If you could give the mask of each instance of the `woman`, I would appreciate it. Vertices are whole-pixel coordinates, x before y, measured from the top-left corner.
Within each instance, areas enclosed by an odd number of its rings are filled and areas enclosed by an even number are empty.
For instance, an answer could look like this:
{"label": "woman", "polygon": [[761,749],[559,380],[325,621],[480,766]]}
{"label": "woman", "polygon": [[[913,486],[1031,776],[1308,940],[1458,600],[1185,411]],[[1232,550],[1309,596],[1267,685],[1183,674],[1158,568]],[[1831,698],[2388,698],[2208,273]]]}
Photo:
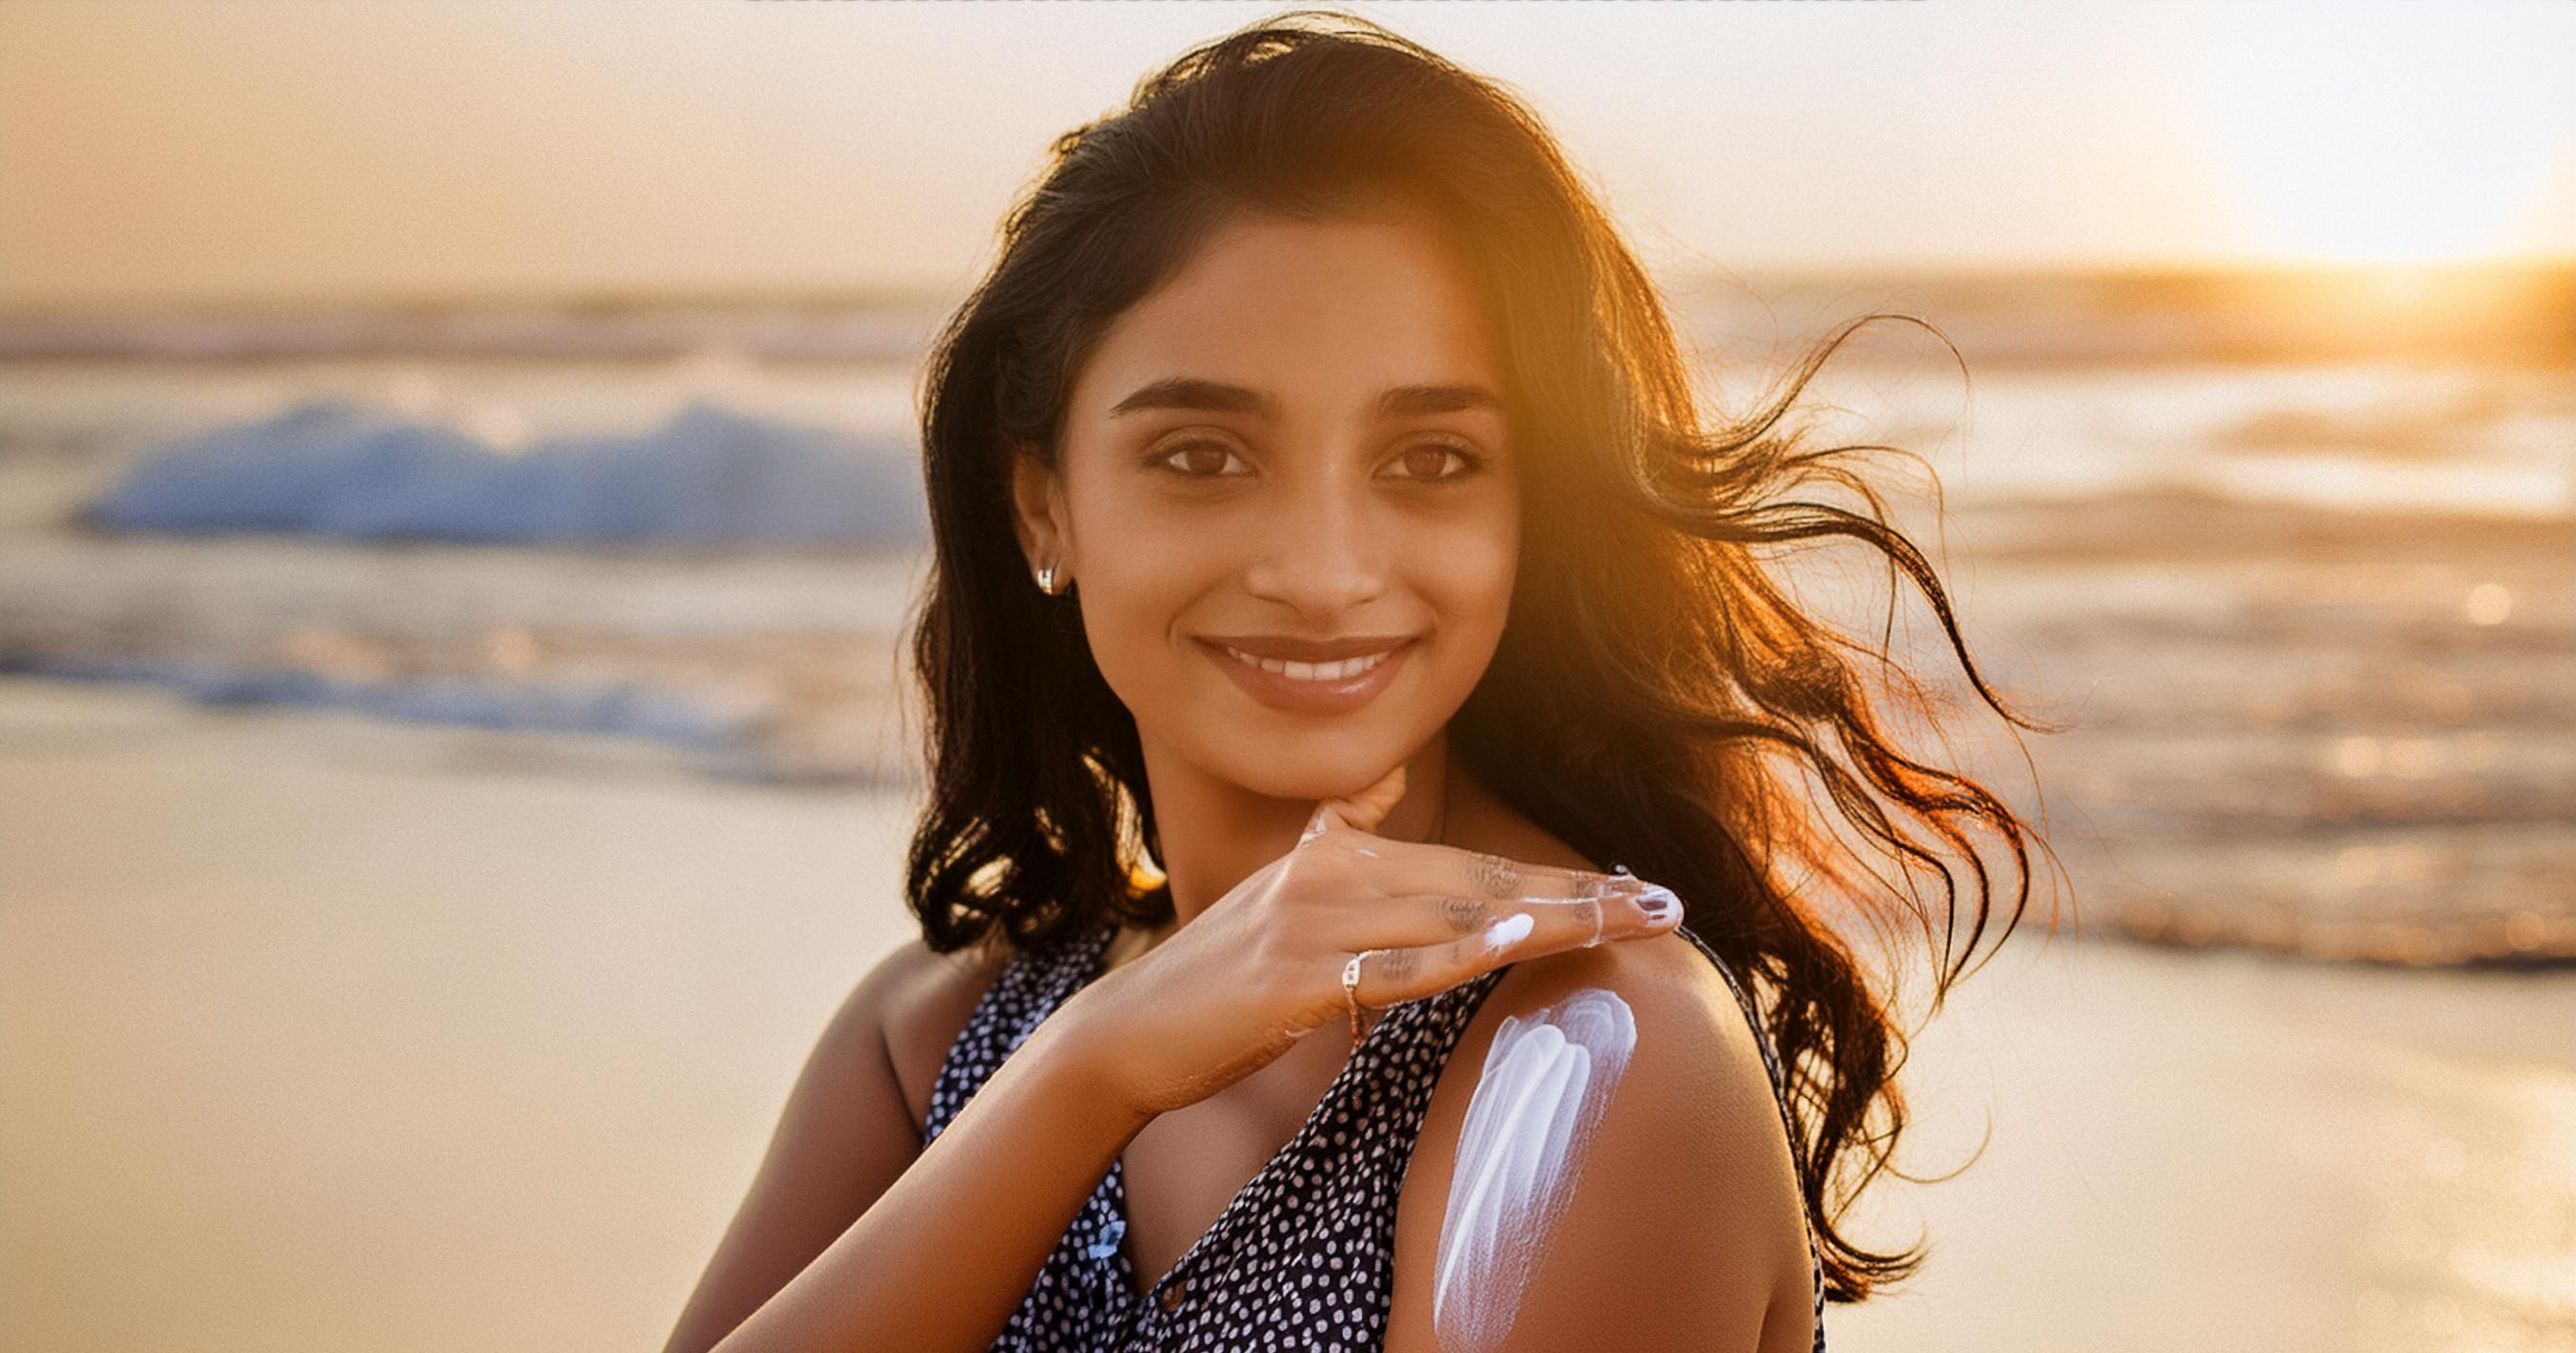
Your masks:
{"label": "woman", "polygon": [[1140,86],[1130,108],[1059,138],[1051,171],[1007,219],[1001,259],[942,334],[927,365],[923,441],[937,557],[913,649],[928,699],[932,788],[907,880],[923,934],[860,981],[815,1048],[756,1181],[669,1342],[669,1350],[1383,1348],[1395,1353],[1823,1348],[1823,1299],[1857,1300],[1918,1258],[1861,1249],[1835,1229],[1850,1194],[1885,1165],[1904,1115],[1891,1072],[1904,1046],[1880,996],[1784,865],[1866,902],[1827,834],[1800,818],[1791,770],[1816,772],[1871,839],[1926,861],[1862,792],[1873,788],[1963,845],[1955,815],[1999,824],[2024,862],[2020,824],[1985,790],[1892,751],[1825,627],[1803,616],[1748,553],[1759,542],[1842,533],[1886,549],[1950,613],[1922,556],[1873,516],[1759,497],[1807,474],[1857,482],[1772,431],[1787,401],[1715,436],[1699,430],[1683,359],[1645,276],[1532,115],[1503,91],[1361,18],[1297,10],[1197,49]]}

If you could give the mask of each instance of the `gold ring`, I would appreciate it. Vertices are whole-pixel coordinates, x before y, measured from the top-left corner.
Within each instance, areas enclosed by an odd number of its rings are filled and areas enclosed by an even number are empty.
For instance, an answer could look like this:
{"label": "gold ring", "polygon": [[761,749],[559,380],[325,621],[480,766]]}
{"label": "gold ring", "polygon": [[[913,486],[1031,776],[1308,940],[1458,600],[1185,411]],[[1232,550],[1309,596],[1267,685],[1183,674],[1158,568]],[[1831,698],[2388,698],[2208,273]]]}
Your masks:
{"label": "gold ring", "polygon": [[1364,1039],[1361,1016],[1364,1007],[1357,1000],[1356,991],[1360,976],[1362,962],[1367,956],[1382,951],[1370,948],[1353,955],[1345,965],[1341,981],[1350,1013],[1353,1041],[1355,1046]]}

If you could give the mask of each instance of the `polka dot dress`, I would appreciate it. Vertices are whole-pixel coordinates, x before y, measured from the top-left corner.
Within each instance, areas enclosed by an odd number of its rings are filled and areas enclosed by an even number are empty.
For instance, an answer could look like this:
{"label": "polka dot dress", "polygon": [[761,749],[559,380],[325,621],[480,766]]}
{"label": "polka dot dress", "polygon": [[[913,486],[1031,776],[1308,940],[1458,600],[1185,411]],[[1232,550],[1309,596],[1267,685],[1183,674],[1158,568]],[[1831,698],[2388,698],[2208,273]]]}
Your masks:
{"label": "polka dot dress", "polygon": [[[1140,1353],[1144,1350],[1298,1350],[1302,1353],[1351,1353],[1382,1348],[1391,1295],[1395,1213],[1407,1165],[1442,1066],[1506,967],[1381,1013],[1298,1132],[1229,1203],[1212,1227],[1150,1286],[1141,1283],[1127,1249],[1123,1161],[1114,1163],[1057,1245],[992,1348],[995,1353]],[[981,1085],[1056,1007],[1098,974],[1116,926],[1107,923],[1058,947],[1016,954],[982,998],[943,1064],[931,1098],[925,1141],[937,1138]],[[1714,962],[1752,1019],[1744,989],[1711,950],[1685,927],[1680,932]],[[1780,1067],[1766,1038],[1761,1048],[1777,1089]],[[1820,1270],[1815,1349],[1824,1349]]]}

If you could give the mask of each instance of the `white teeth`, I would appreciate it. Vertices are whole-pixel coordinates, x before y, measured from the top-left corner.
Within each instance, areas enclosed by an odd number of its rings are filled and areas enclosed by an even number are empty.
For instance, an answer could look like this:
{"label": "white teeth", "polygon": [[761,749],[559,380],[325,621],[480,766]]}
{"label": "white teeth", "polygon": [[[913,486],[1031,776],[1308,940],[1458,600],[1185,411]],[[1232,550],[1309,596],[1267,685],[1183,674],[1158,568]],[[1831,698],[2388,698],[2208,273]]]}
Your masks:
{"label": "white teeth", "polygon": [[1373,654],[1327,663],[1318,664],[1260,658],[1230,647],[1221,645],[1229,655],[1244,663],[1298,680],[1324,682],[1335,682],[1347,680],[1374,668],[1392,654],[1392,649]]}

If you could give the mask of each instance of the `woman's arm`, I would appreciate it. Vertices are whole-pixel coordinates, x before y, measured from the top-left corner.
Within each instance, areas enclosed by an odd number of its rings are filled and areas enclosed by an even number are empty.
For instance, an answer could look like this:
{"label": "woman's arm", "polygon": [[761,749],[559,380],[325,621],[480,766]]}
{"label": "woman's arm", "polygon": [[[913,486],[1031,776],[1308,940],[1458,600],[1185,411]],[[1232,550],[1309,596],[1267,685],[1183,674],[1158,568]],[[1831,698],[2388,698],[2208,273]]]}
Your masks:
{"label": "woman's arm", "polygon": [[[1399,1210],[1387,1353],[1524,1353],[1572,1347],[1618,1348],[1643,1353],[1804,1353],[1813,1338],[1811,1273],[1795,1167],[1755,1036],[1714,969],[1682,939],[1591,949],[1524,965],[1499,984],[1452,1057],[1417,1144]],[[1545,1023],[1585,999],[1627,1014],[1564,1040],[1568,1053],[1584,1047],[1590,1075],[1531,1077],[1527,1043],[1500,1069],[1486,1061],[1503,1019]],[[1549,1137],[1550,1122],[1587,1094],[1602,1098],[1596,1131],[1579,1151],[1536,1158],[1494,1145]],[[1462,1127],[1481,1115],[1489,1132],[1462,1152]],[[1625,1049],[1624,1061],[1595,1057],[1613,1044]],[[1451,1206],[1461,1188],[1476,1206]]]}
{"label": "woman's arm", "polygon": [[775,1297],[864,1215],[923,1154],[919,1115],[926,1084],[998,971],[1002,957],[982,954],[980,962],[933,953],[915,939],[893,950],[859,981],[833,1015],[803,1066],[754,1180],[666,1343],[664,1353],[705,1353]]}
{"label": "woman's arm", "polygon": [[[1377,1009],[1433,994],[1495,967],[1545,954],[1664,934],[1680,919],[1677,899],[1643,880],[1510,861],[1494,855],[1376,836],[1372,830],[1404,790],[1401,762],[1363,792],[1320,803],[1296,845],[1207,907],[1166,942],[1081,987],[1036,1027],[935,1141],[821,1251],[772,1294],[751,1282],[726,1282],[697,1329],[730,1330],[711,1347],[731,1353],[889,1346],[963,1352],[990,1347],[1079,1210],[1132,1138],[1156,1115],[1203,1100],[1273,1061],[1309,1032],[1342,1018],[1352,1001]],[[785,1158],[763,1170],[783,1189],[839,1166],[832,1133],[798,1132],[824,1144],[803,1164]],[[885,1135],[890,1116],[879,1111],[861,1131]],[[675,1336],[673,1353],[701,1353]],[[758,1309],[732,1320],[759,1293]]]}
{"label": "woman's arm", "polygon": [[806,1267],[711,1347],[719,1353],[899,1348],[973,1353],[988,1348],[1026,1295],[1045,1259],[1127,1143],[1151,1119],[1118,1106],[1089,1060],[1076,994],[999,1067],[935,1141]]}

